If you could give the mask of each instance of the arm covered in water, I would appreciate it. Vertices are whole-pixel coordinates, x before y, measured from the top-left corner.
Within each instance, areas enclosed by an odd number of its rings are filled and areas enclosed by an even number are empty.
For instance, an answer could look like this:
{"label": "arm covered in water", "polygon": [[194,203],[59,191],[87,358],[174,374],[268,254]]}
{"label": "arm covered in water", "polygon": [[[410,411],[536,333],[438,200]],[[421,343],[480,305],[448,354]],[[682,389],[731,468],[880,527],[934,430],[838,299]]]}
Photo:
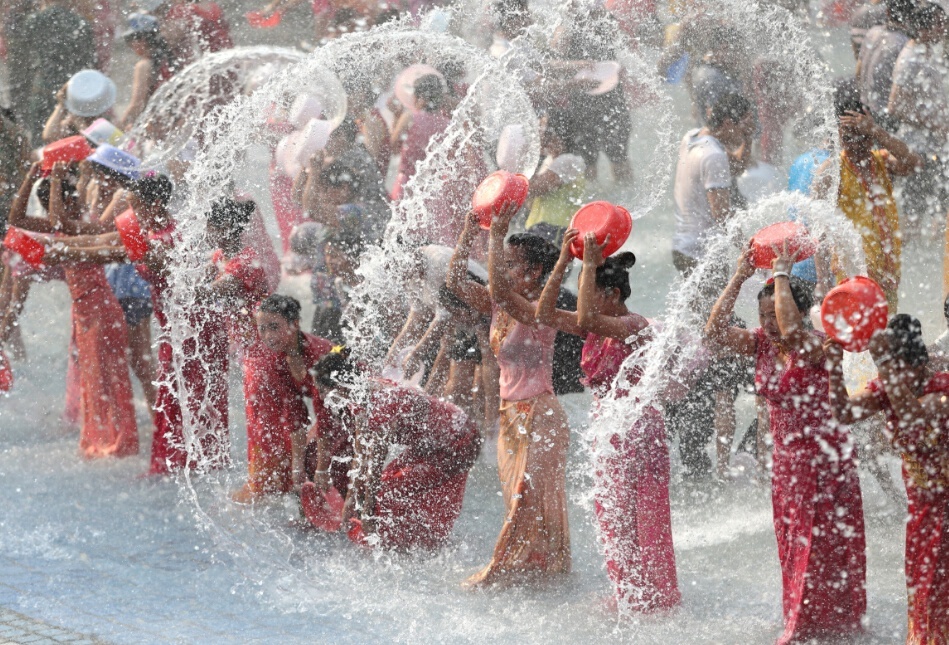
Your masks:
{"label": "arm covered in water", "polygon": [[453,294],[475,310],[485,314],[492,314],[492,304],[491,295],[488,288],[468,278],[468,261],[471,247],[479,230],[478,216],[473,212],[469,212],[465,219],[465,224],[450,262],[446,278],[446,286]]}
{"label": "arm covered in water", "polygon": [[727,349],[743,355],[754,355],[756,351],[756,339],[753,331],[730,325],[737,298],[744,282],[754,274],[755,270],[752,260],[752,252],[750,248],[746,248],[741,254],[736,271],[718,300],[713,307],[704,330],[705,338],[717,349]]}
{"label": "arm covered in water", "polygon": [[828,373],[829,387],[829,401],[832,414],[838,422],[849,425],[871,416],[881,411],[882,407],[876,395],[870,391],[865,391],[851,397],[848,392],[845,382],[842,364],[844,348],[835,340],[829,338],[824,342],[823,349],[826,361],[825,365]]}
{"label": "arm covered in water", "polygon": [[537,324],[537,307],[516,291],[507,274],[507,266],[505,241],[511,221],[518,210],[516,202],[507,202],[491,222],[488,265],[490,296],[495,305],[520,323],[533,326]]}
{"label": "arm covered in water", "polygon": [[783,344],[788,351],[793,352],[797,359],[813,364],[822,363],[825,359],[821,341],[805,323],[805,317],[808,313],[799,310],[791,289],[789,274],[797,258],[789,256],[786,243],[782,247],[775,249],[776,256],[773,261],[775,298],[775,313]]}
{"label": "arm covered in water", "polygon": [[580,233],[575,229],[570,229],[565,232],[559,258],[546,283],[537,304],[536,315],[537,322],[544,325],[553,327],[564,332],[579,336],[583,336],[583,331],[579,326],[577,313],[557,309],[557,302],[562,284],[563,278],[573,259],[569,247]]}
{"label": "arm covered in water", "polygon": [[602,245],[598,244],[594,234],[588,233],[585,237],[582,269],[579,280],[577,314],[580,327],[586,332],[620,340],[624,340],[645,330],[648,326],[646,319],[640,316],[635,316],[635,322],[631,325],[628,318],[604,315],[598,312],[595,305],[596,283],[596,274],[599,267],[604,263],[603,250],[609,242],[609,234]]}

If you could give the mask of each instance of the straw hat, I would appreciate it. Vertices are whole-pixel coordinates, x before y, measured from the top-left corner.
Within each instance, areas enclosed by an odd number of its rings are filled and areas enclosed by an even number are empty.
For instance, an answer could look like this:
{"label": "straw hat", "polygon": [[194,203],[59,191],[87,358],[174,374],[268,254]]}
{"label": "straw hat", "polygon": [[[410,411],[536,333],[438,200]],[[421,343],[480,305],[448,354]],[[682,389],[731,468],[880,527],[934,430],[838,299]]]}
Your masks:
{"label": "straw hat", "polygon": [[103,114],[114,105],[116,98],[116,86],[108,77],[96,70],[87,69],[74,74],[67,83],[65,104],[68,111],[72,114],[83,117],[94,117]]}

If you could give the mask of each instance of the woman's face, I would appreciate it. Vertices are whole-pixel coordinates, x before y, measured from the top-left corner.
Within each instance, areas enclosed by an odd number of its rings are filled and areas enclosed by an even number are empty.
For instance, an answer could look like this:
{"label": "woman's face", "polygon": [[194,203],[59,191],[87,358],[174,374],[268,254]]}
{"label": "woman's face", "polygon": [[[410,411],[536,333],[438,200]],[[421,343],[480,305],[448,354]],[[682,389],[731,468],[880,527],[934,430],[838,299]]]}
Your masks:
{"label": "woman's face", "polygon": [[138,56],[142,58],[146,58],[149,54],[149,50],[147,45],[142,39],[138,38],[134,38],[129,40],[129,46],[132,51]]}
{"label": "woman's face", "polygon": [[290,323],[286,318],[278,314],[263,312],[257,312],[255,316],[260,340],[267,348],[279,353],[287,353],[291,351],[299,336],[299,322]]}
{"label": "woman's face", "polygon": [[777,319],[775,309],[775,304],[773,296],[760,298],[758,302],[759,310],[759,324],[764,331],[767,337],[773,341],[780,340],[780,330],[777,323]]}
{"label": "woman's face", "polygon": [[505,258],[506,263],[505,272],[508,280],[514,288],[517,293],[524,295],[535,290],[539,279],[539,269],[527,262],[523,250],[519,247],[507,245],[506,249]]}

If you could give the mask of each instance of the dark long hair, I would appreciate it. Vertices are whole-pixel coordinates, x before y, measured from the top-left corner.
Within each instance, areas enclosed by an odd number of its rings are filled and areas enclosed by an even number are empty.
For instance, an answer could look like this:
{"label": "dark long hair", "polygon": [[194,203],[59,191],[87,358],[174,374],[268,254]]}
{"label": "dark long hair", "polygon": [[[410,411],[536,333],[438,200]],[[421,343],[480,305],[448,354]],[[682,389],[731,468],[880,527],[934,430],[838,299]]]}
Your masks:
{"label": "dark long hair", "polygon": [[542,271],[541,279],[545,280],[553,269],[559,257],[558,249],[540,236],[530,233],[519,233],[510,236],[506,241],[509,246],[521,249],[528,264],[534,267],[540,267]]}
{"label": "dark long hair", "polygon": [[[789,280],[791,293],[797,309],[803,314],[807,314],[810,310],[814,303],[814,284],[795,276],[790,276]],[[775,286],[773,281],[769,281],[759,292],[758,297],[758,301],[769,297],[773,298],[775,294]]]}
{"label": "dark long hair", "polygon": [[601,289],[606,290],[619,289],[622,302],[626,300],[631,296],[631,290],[629,278],[629,269],[636,263],[636,256],[631,252],[623,252],[605,259],[604,263],[596,269],[595,285]]}

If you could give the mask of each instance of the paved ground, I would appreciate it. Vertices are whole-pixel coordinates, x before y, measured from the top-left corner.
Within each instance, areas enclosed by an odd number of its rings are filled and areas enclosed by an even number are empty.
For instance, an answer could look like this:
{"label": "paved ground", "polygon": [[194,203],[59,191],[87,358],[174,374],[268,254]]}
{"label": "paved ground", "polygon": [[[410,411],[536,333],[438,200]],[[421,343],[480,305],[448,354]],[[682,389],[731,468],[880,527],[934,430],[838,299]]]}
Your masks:
{"label": "paved ground", "polygon": [[[0,607],[0,645],[21,644],[33,644],[44,645],[54,643],[68,643],[72,645],[91,645],[95,643],[103,643],[103,641],[45,623],[16,612]],[[0,588],[9,586],[1,583]]]}

